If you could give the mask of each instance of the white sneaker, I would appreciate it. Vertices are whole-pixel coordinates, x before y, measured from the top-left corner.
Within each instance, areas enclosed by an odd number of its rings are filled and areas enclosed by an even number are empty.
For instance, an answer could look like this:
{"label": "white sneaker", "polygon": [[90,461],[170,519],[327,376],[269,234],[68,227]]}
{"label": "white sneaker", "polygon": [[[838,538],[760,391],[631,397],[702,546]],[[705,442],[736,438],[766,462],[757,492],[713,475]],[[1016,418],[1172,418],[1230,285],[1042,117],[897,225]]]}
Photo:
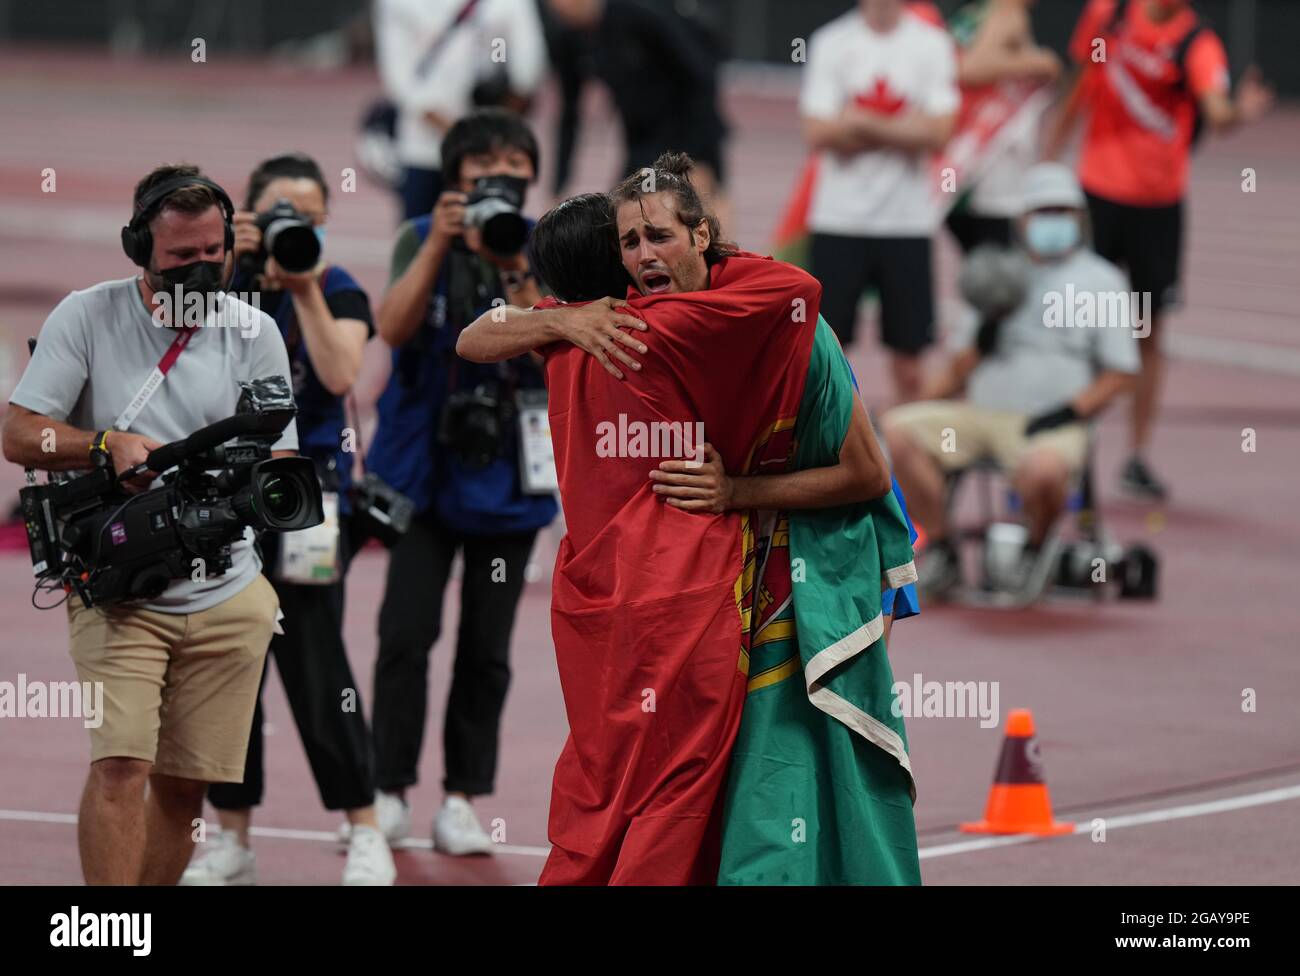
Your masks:
{"label": "white sneaker", "polygon": [[459,796],[449,796],[435,818],[433,830],[434,848],[443,853],[458,856],[473,854],[490,854],[493,846],[491,839],[482,828],[469,802]]}
{"label": "white sneaker", "polygon": [[344,886],[390,886],[394,884],[396,871],[391,852],[383,834],[377,829],[364,825],[358,825],[351,830],[347,860],[343,871],[342,882]]}
{"label": "white sneaker", "polygon": [[[410,833],[410,813],[408,804],[398,795],[376,790],[374,802],[379,827],[390,846],[408,837]],[[350,842],[351,825],[346,821],[338,828],[337,839],[340,847],[346,849]]]}
{"label": "white sneaker", "polygon": [[197,847],[195,858],[182,875],[179,884],[183,886],[239,886],[255,884],[255,857],[252,851],[242,846],[239,842],[237,833],[233,831],[221,831],[213,838]]}

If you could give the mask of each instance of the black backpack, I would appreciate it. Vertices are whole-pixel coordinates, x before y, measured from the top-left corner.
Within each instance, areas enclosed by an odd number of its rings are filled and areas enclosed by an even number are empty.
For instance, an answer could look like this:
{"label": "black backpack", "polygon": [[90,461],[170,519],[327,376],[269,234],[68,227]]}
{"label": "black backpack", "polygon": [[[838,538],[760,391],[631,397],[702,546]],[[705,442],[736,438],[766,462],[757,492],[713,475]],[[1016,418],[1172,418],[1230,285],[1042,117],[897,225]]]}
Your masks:
{"label": "black backpack", "polygon": [[[1196,23],[1179,41],[1174,51],[1173,60],[1180,73],[1178,85],[1191,94],[1188,79],[1187,59],[1192,45],[1207,28],[1206,24],[1200,20],[1199,15]],[[1106,33],[1114,35],[1126,17],[1130,4],[1130,0],[1119,0],[1106,27]],[[1198,101],[1193,97],[1195,115],[1191,141],[1191,146],[1195,147],[1200,141],[1204,130],[1204,116]]]}

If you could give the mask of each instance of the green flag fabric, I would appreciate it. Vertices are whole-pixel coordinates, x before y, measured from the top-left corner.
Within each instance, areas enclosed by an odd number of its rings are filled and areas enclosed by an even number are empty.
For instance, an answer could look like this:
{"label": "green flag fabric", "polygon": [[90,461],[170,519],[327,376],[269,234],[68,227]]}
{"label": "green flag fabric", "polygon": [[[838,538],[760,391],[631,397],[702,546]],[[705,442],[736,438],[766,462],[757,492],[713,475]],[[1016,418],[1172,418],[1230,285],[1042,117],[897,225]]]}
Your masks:
{"label": "green flag fabric", "polygon": [[[763,531],[760,600],[755,613],[747,694],[725,799],[719,885],[920,884],[920,873],[912,803],[915,797],[903,720],[893,714],[893,676],[882,635],[881,590],[916,581],[906,519],[892,493],[870,503],[778,514]],[[855,404],[852,378],[838,341],[824,321],[819,321],[795,431],[795,469],[834,464]]]}

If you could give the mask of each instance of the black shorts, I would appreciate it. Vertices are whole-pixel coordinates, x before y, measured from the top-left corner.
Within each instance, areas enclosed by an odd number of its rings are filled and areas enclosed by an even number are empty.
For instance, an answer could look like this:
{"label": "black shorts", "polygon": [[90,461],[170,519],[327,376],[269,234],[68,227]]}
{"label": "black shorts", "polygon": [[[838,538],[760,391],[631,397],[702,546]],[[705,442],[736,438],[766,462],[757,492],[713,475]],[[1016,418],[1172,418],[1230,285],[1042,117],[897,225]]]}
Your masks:
{"label": "black shorts", "polygon": [[1092,228],[1094,250],[1105,259],[1127,270],[1133,292],[1150,295],[1152,315],[1157,316],[1164,310],[1176,308],[1181,302],[1180,285],[1184,218],[1182,202],[1167,206],[1141,207],[1117,203],[1088,193],[1087,197]]}
{"label": "black shorts", "polygon": [[823,285],[821,313],[846,347],[852,342],[856,331],[857,306],[863,291],[870,286],[876,288],[880,296],[881,341],[890,350],[906,354],[917,354],[934,341],[934,310],[931,239],[926,237],[859,237],[814,233],[811,240],[810,271]]}

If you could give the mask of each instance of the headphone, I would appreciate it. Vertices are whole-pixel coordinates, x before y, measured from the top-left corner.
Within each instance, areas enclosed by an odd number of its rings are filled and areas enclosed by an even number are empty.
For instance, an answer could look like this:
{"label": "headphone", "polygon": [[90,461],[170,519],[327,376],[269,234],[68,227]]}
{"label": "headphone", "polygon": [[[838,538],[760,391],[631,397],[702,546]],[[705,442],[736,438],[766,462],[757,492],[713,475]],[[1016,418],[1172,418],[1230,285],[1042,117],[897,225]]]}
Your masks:
{"label": "headphone", "polygon": [[164,181],[152,188],[141,198],[129,223],[121,229],[121,241],[125,255],[141,268],[147,268],[152,253],[153,241],[148,222],[168,196],[183,188],[197,186],[208,187],[214,193],[223,214],[224,228],[224,244],[227,252],[232,251],[234,242],[233,219],[235,209],[229,195],[217,184],[203,176],[177,176]]}

